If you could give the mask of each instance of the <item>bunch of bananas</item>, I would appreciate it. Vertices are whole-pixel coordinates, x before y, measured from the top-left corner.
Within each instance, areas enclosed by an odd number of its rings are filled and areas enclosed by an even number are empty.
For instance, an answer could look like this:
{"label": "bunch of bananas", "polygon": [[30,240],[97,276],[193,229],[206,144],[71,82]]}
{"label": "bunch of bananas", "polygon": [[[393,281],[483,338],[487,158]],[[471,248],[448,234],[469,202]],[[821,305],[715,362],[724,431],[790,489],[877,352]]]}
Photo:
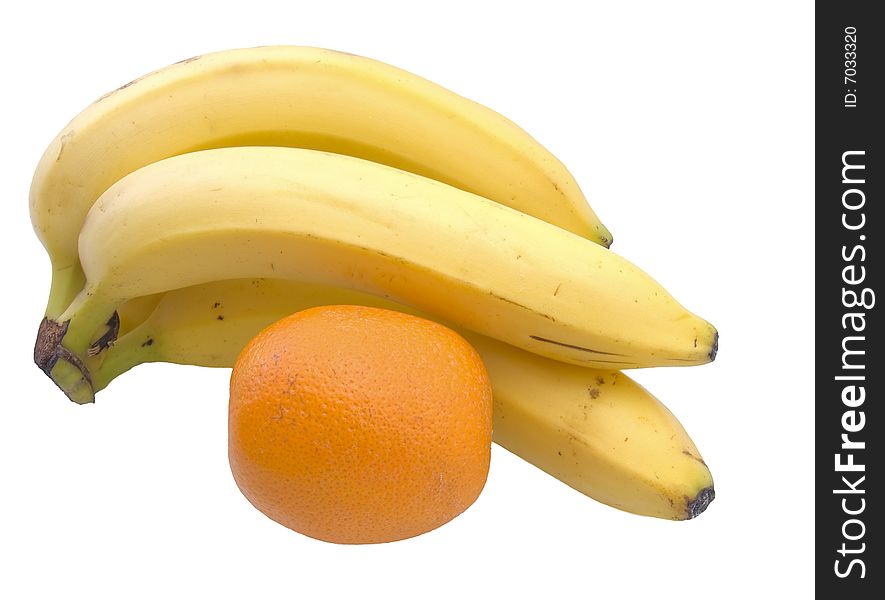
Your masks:
{"label": "bunch of bananas", "polygon": [[608,249],[611,238],[562,164],[518,126],[498,114],[417,76],[372,60],[329,50],[299,47],[263,47],[202,55],[150,74],[104,96],[77,116],[49,146],[37,168],[30,195],[31,219],[53,265],[50,296],[35,348],[35,361],[74,402],[85,403],[127,369],[152,360],[230,368],[242,346],[262,328],[294,311],[325,304],[357,304],[390,308],[437,320],[461,332],[479,350],[494,384],[494,441],[600,502],[631,512],[671,519],[693,518],[713,499],[712,477],[694,444],[670,411],[620,369],[707,363],[715,357],[718,336],[713,326],[685,309],[646,273]]}

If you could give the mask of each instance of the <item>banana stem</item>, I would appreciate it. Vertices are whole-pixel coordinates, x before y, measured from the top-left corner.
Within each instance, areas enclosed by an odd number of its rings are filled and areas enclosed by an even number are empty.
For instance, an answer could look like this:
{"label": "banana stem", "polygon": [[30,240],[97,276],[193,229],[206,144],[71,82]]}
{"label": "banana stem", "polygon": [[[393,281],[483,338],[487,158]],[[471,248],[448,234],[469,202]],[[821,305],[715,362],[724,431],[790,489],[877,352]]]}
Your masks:
{"label": "banana stem", "polygon": [[56,320],[69,306],[84,287],[86,279],[79,262],[63,268],[53,268],[50,291],[45,315],[49,319]]}
{"label": "banana stem", "polygon": [[97,293],[95,289],[84,288],[65,311],[56,319],[45,318],[39,329],[34,354],[34,361],[65,393],[73,401],[79,403],[88,403],[94,401],[93,377],[90,371],[90,345],[92,341],[105,325],[112,323],[117,302],[112,301]]}
{"label": "banana stem", "polygon": [[105,325],[112,322],[116,308],[124,300],[116,300],[109,298],[96,289],[88,286],[82,290],[70,305],[58,318],[58,322],[67,324],[67,330],[62,340],[64,347],[85,361],[92,343],[99,335]]}

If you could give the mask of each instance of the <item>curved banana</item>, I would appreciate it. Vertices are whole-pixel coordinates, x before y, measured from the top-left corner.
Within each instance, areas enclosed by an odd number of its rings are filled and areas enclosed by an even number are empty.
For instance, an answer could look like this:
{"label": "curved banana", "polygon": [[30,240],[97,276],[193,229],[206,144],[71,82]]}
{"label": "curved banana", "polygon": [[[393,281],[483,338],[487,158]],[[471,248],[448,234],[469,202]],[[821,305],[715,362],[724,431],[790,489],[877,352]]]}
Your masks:
{"label": "curved banana", "polygon": [[[581,368],[540,357],[480,335],[461,332],[480,353],[490,375],[494,392],[494,441],[591,498],[629,512],[674,520],[693,518],[705,509],[714,496],[712,477],[695,445],[676,418],[657,399],[625,375],[616,371]],[[245,279],[214,282],[166,292],[149,318],[128,333],[123,335],[98,359],[92,370],[97,390],[137,364],[159,361],[215,367],[230,367],[245,344],[264,327],[292,313],[315,306],[334,304],[358,304],[398,310],[424,317],[421,313],[377,297],[349,290],[276,279]]]}
{"label": "curved banana", "polygon": [[[302,280],[356,289],[392,299],[469,329],[548,357],[585,366],[612,368],[701,364],[714,359],[718,335],[711,325],[686,310],[647,274],[609,250],[535,218],[430,179],[360,159],[310,150],[273,147],[212,149],[171,158],[140,169],[111,187],[92,208],[80,236],[80,255],[88,284],[57,322],[68,353],[82,358],[96,333],[124,300],[215,280],[248,277],[271,277]],[[54,378],[64,389],[75,383]]]}
{"label": "curved banana", "polygon": [[200,149],[249,145],[306,147],[361,157],[425,175],[523,211],[607,246],[612,238],[590,208],[572,176],[559,161],[519,127],[497,113],[412,74],[374,60],[324,49],[283,46],[232,50],[193,58],[147,75],[99,99],[68,124],[47,149],[34,174],[30,198],[31,220],[53,263],[53,277],[47,316],[54,319],[65,309],[84,283],[77,255],[77,236],[90,205],[114,182],[141,167],[162,159]]}

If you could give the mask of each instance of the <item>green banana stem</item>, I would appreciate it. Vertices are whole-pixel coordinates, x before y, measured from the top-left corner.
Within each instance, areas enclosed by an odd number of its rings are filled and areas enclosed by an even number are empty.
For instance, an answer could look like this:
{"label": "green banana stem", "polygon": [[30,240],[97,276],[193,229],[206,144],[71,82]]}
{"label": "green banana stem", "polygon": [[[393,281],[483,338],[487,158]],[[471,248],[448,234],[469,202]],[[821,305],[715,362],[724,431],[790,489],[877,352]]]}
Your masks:
{"label": "green banana stem", "polygon": [[85,360],[90,347],[97,336],[112,319],[119,302],[109,300],[95,288],[84,288],[71,304],[58,319],[58,322],[67,323],[67,330],[62,340],[63,345],[71,352]]}
{"label": "green banana stem", "polygon": [[98,335],[105,346],[109,341],[100,337],[115,320],[115,305],[93,290],[84,288],[65,311],[55,319],[44,318],[39,329],[34,354],[35,363],[45,372],[72,401],[80,404],[93,402],[95,389],[90,364],[91,345]]}
{"label": "green banana stem", "polygon": [[46,318],[55,320],[65,311],[85,285],[85,276],[79,263],[65,267],[53,269],[49,297],[45,313]]}

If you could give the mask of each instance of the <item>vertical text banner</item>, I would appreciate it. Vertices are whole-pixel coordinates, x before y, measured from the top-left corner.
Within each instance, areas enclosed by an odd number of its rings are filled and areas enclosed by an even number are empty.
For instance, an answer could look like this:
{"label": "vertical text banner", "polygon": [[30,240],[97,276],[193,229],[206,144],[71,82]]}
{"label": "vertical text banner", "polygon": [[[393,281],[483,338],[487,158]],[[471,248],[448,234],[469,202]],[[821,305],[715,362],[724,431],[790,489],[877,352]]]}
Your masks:
{"label": "vertical text banner", "polygon": [[816,524],[816,588],[818,597],[862,599],[884,597],[885,571],[882,549],[885,537],[880,530],[882,512],[885,439],[882,404],[885,400],[885,324],[882,317],[882,241],[885,231],[881,208],[885,157],[882,152],[885,103],[881,90],[885,69],[882,53],[885,22],[872,14],[878,3],[854,3],[831,0],[816,3],[815,26],[815,246],[815,322]]}

